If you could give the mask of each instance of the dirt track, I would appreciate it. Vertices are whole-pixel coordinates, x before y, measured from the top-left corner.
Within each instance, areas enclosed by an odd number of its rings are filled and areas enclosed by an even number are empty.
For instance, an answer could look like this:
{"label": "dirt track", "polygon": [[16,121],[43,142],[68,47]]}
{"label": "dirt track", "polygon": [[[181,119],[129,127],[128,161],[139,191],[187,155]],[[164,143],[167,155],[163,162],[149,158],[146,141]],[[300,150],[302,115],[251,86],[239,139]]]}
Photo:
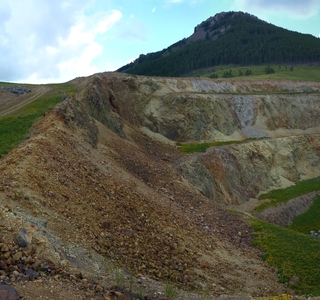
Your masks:
{"label": "dirt track", "polygon": [[40,86],[32,89],[30,93],[22,95],[16,95],[12,93],[8,92],[4,92],[0,91],[0,116],[4,116],[10,114],[24,106],[28,104],[34,100],[40,97],[50,90],[50,87],[44,86]]}

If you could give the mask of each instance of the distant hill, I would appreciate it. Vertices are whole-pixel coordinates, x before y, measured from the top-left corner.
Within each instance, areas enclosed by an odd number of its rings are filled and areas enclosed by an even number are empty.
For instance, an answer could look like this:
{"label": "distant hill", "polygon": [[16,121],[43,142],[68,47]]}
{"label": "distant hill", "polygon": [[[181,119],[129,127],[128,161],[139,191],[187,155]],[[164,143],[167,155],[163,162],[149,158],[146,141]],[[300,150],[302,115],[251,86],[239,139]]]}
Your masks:
{"label": "distant hill", "polygon": [[141,54],[135,61],[120,68],[117,71],[140,75],[163,76],[183,76],[195,70],[221,65],[231,64],[242,65],[258,65],[271,63],[282,64],[296,64],[320,62],[320,39],[308,34],[303,34],[275,26],[247,13],[239,12],[222,12],[208,19],[195,27],[194,33],[188,38],[183,39],[163,50],[145,55]]}

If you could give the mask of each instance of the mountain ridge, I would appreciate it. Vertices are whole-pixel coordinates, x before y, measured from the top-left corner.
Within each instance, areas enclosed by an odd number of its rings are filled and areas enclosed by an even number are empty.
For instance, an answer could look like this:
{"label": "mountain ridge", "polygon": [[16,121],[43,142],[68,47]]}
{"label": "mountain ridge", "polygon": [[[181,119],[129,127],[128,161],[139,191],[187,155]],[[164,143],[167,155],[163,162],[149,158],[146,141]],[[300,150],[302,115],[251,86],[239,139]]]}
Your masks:
{"label": "mountain ridge", "polygon": [[183,76],[197,69],[212,67],[225,64],[246,65],[252,64],[257,65],[268,63],[287,63],[291,64],[296,63],[314,63],[320,61],[320,40],[309,34],[304,34],[282,28],[268,23],[250,14],[242,12],[223,12],[211,17],[196,26],[192,35],[179,41],[160,51],[146,54],[142,54],[133,62],[118,69],[119,72],[125,72],[138,75],[165,76]]}

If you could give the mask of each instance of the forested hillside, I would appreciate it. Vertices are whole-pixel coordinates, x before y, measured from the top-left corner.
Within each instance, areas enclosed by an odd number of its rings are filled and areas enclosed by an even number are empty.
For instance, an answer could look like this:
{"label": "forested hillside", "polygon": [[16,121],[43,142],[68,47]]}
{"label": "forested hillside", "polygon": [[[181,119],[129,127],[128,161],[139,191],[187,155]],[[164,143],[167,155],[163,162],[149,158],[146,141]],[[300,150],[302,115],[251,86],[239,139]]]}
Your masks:
{"label": "forested hillside", "polygon": [[122,67],[117,71],[135,74],[157,76],[183,76],[195,70],[220,65],[232,64],[241,65],[257,65],[271,63],[284,64],[296,64],[320,62],[320,39],[308,34],[303,34],[287,30],[268,23],[257,18],[249,14],[241,12],[229,12],[218,14],[203,22],[195,28],[194,34],[188,38],[182,40],[161,51],[145,55],[141,55],[132,63]]}

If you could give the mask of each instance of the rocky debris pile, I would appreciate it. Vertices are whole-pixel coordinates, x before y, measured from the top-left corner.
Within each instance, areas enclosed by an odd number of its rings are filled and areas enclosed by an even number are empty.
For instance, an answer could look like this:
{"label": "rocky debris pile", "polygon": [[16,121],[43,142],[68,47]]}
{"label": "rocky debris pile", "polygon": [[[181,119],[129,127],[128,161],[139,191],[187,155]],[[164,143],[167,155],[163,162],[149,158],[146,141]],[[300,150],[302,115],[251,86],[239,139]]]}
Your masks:
{"label": "rocky debris pile", "polygon": [[316,231],[312,230],[310,231],[310,235],[316,237],[320,238],[320,230]]}
{"label": "rocky debris pile", "polygon": [[32,90],[22,86],[17,86],[19,87],[2,87],[2,91],[5,92],[9,92],[13,93],[17,95],[21,95],[26,93],[30,93],[31,91]]}
{"label": "rocky debris pile", "polygon": [[31,244],[30,238],[26,234],[26,229],[21,229],[16,238],[15,242],[4,241],[4,239],[0,237],[0,280],[4,282],[19,280],[28,281],[32,281],[36,279],[50,275],[62,274],[66,271],[61,268],[58,268],[51,260],[41,260],[37,258],[38,247],[41,245],[42,241],[35,241]]}
{"label": "rocky debris pile", "polygon": [[167,297],[159,294],[142,296],[134,293],[119,286],[113,285],[107,285],[100,283],[86,275],[77,268],[71,267],[67,260],[61,262],[61,264],[57,264],[49,258],[40,258],[38,255],[45,242],[30,235],[25,228],[21,228],[14,239],[9,240],[0,235],[0,299],[14,300],[22,298],[15,287],[21,283],[25,284],[30,283],[50,285],[54,282],[62,282],[70,284],[83,295],[83,299],[92,299],[99,300],[105,299],[109,300],[118,299],[126,300],[133,299],[156,300],[161,299],[167,299]]}

